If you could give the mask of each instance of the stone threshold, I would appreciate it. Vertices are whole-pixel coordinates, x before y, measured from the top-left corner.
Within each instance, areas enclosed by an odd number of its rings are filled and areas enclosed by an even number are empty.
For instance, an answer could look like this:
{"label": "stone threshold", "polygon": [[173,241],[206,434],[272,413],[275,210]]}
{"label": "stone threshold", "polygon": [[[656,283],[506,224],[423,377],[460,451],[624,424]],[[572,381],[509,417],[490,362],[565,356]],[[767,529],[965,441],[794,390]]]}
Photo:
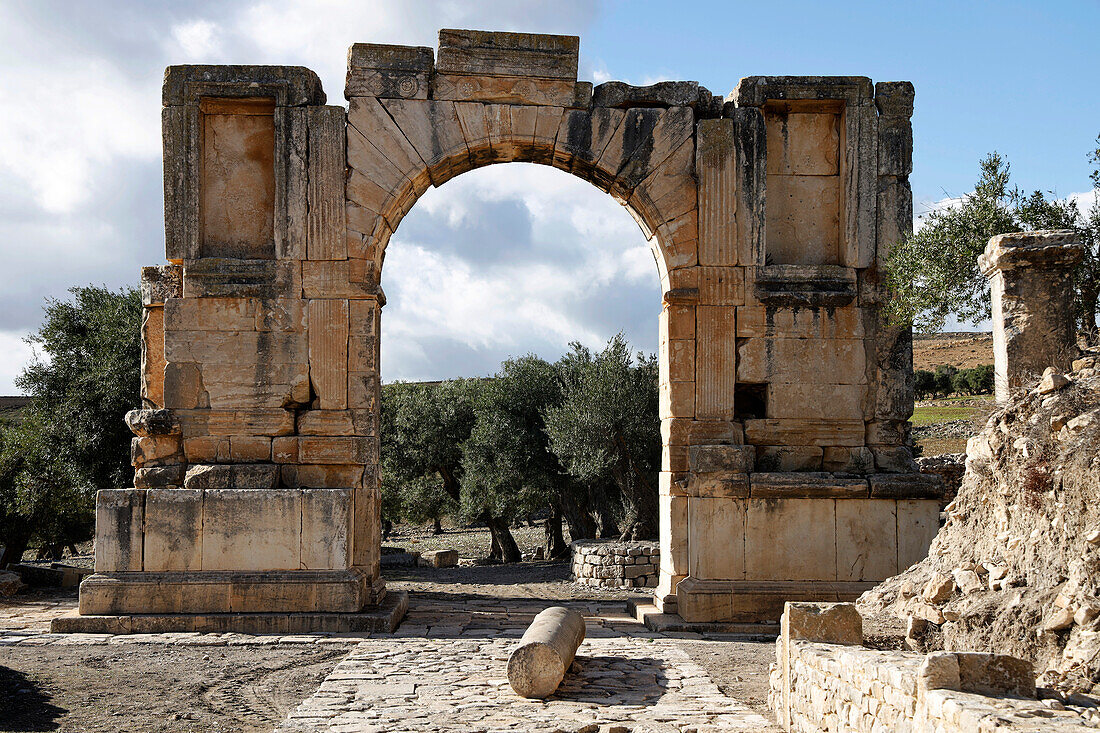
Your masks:
{"label": "stone threshold", "polygon": [[778,622],[688,622],[675,613],[662,613],[650,599],[628,599],[627,604],[627,613],[651,630],[660,633],[685,632],[731,635],[745,641],[772,641],[778,636],[780,627]]}
{"label": "stone threshold", "polygon": [[198,633],[287,634],[329,633],[391,633],[395,631],[406,613],[409,603],[408,593],[404,591],[388,591],[379,604],[355,613],[221,613],[175,614],[90,615],[82,616],[76,611],[51,620],[51,633],[103,633],[116,634],[185,632]]}

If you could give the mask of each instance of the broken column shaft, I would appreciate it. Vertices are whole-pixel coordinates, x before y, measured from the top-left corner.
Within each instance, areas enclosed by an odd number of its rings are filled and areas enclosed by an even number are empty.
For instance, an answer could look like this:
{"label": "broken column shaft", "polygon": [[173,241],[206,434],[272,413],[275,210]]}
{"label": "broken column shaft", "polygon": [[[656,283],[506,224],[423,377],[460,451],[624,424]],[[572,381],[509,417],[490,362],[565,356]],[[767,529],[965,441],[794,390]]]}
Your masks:
{"label": "broken column shaft", "polygon": [[573,661],[577,649],[585,637],[585,625],[582,615],[574,610],[557,606],[545,609],[536,616],[520,640],[520,644],[510,655],[507,669],[509,682],[516,693],[525,698],[546,698],[556,690]]}
{"label": "broken column shaft", "polygon": [[1076,326],[1073,307],[1073,270],[1083,257],[1083,248],[1073,230],[1048,230],[1005,234],[993,237],[978,260],[981,271],[990,280],[995,363],[995,389],[997,402],[1004,402],[1013,391],[1038,378],[1048,366],[1066,370],[1076,354]]}

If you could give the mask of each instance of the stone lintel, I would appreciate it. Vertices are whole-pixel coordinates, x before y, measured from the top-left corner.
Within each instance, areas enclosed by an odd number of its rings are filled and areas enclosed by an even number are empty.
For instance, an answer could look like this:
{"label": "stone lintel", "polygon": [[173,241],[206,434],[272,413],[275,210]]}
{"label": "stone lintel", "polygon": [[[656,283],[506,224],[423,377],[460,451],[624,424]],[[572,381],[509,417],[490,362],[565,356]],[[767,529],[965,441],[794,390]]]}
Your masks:
{"label": "stone lintel", "polygon": [[439,52],[436,66],[439,72],[458,74],[520,76],[539,78],[576,80],[577,76],[580,38],[575,36],[448,29],[439,31]]}
{"label": "stone lintel", "polygon": [[662,107],[685,106],[694,108],[703,107],[708,108],[712,103],[713,95],[696,81],[664,81],[646,86],[635,86],[619,81],[609,81],[594,87],[592,103],[594,107],[630,108],[637,107]]}
{"label": "stone lintel", "polygon": [[275,106],[286,107],[326,104],[326,97],[319,78],[312,70],[298,66],[246,65],[174,65],[166,68],[162,90],[163,106],[197,105],[202,97],[269,97],[275,99]]}
{"label": "stone lintel", "polygon": [[762,472],[750,475],[750,497],[755,498],[839,498],[864,499],[869,497],[869,485],[867,478],[839,476],[830,473],[810,472],[784,472],[780,473]]}
{"label": "stone lintel", "polygon": [[836,100],[845,102],[849,106],[860,106],[870,104],[875,94],[871,81],[868,77],[850,76],[752,76],[742,78],[726,102],[733,101],[737,107],[763,107],[767,102]]}
{"label": "stone lintel", "polygon": [[768,265],[755,268],[754,296],[764,304],[792,307],[832,307],[848,305],[855,300],[857,293],[856,269],[831,265]]}
{"label": "stone lintel", "polygon": [[356,43],[349,48],[345,95],[347,99],[357,96],[371,96],[386,98],[427,99],[434,65],[434,50],[427,47],[414,47],[384,44]]}
{"label": "stone lintel", "polygon": [[434,65],[434,49],[427,47],[415,47],[399,45],[368,43],[354,43],[348,50],[348,68],[416,72],[432,72]]}
{"label": "stone lintel", "polygon": [[945,493],[945,489],[942,479],[939,475],[918,473],[906,474],[874,474],[869,477],[871,498],[890,499],[932,499],[943,500]]}
{"label": "stone lintel", "polygon": [[1072,230],[1041,230],[1039,231],[1010,233],[998,235],[991,238],[979,260],[979,266],[986,277],[991,277],[996,271],[1022,267],[1050,269],[1060,269],[1073,267],[1080,262],[1084,254],[1079,234]]}
{"label": "stone lintel", "polygon": [[915,89],[912,83],[908,81],[898,81],[894,82],[877,82],[874,87],[875,93],[875,104],[880,114],[884,116],[910,118],[914,110]]}

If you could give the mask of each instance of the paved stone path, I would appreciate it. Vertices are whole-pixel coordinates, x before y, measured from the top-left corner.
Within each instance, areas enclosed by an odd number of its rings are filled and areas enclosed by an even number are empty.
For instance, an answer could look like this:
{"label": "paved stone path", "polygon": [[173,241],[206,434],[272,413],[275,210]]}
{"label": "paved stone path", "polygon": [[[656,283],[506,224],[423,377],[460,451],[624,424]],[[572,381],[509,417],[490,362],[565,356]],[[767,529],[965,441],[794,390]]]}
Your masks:
{"label": "paved stone path", "polygon": [[773,724],[741,703],[724,695],[703,669],[676,647],[674,636],[653,633],[624,614],[622,604],[566,603],[586,615],[587,633],[572,670],[555,695],[545,701],[520,699],[509,687],[506,676],[507,657],[533,615],[553,602],[472,600],[414,597],[408,618],[394,637],[377,637],[362,642],[333,670],[317,692],[291,714],[278,733],[358,733],[416,731],[478,732],[487,731],[558,731],[562,733],[609,733],[743,731],[775,731]]}

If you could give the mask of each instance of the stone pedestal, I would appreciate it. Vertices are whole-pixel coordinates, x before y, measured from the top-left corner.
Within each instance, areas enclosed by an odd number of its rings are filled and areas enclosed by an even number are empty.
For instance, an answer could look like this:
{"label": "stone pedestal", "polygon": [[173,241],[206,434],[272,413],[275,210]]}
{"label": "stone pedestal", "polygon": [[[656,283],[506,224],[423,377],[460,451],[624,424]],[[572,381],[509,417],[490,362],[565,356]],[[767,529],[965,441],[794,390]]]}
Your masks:
{"label": "stone pedestal", "polygon": [[1071,230],[1049,230],[998,235],[991,239],[978,262],[984,275],[990,280],[994,344],[996,400],[1004,402],[1013,391],[1030,382],[1036,381],[1048,366],[1067,371],[1077,353],[1075,321],[1073,307],[1073,269],[1083,258],[1083,248],[1076,233]]}

